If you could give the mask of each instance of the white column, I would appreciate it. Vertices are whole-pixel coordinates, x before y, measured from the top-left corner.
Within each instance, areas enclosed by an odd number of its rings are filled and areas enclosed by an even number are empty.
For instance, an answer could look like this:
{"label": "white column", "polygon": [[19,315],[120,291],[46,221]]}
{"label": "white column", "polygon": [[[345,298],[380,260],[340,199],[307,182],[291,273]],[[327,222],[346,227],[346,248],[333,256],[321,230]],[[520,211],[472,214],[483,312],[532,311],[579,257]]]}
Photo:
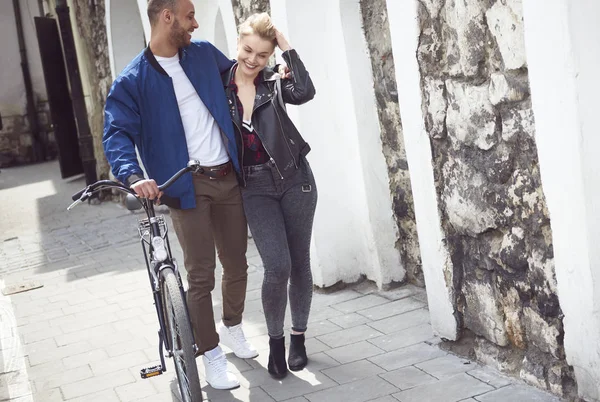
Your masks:
{"label": "white column", "polygon": [[301,132],[313,149],[308,158],[313,168],[319,191],[319,200],[314,227],[315,256],[319,264],[314,264],[314,282],[320,286],[330,286],[339,281],[352,282],[364,275],[380,284],[404,278],[404,271],[400,265],[399,252],[393,247],[397,237],[391,204],[386,166],[382,151],[372,83],[356,82],[358,76],[362,82],[371,75],[365,41],[362,35],[358,2],[354,1],[280,0],[271,2],[274,21],[287,35],[301,57],[311,75],[317,91],[315,99],[304,105],[290,109]]}
{"label": "white column", "polygon": [[600,145],[597,121],[600,87],[598,76],[600,69],[600,27],[597,23],[597,17],[600,13],[600,3],[594,0],[569,1],[565,0],[525,0],[523,4],[525,28],[525,38],[533,107],[536,126],[536,140],[540,162],[542,183],[551,219],[556,273],[559,301],[565,317],[563,321],[565,333],[564,343],[568,363],[574,367],[580,396],[590,401],[600,401],[600,319],[598,298],[600,294],[600,172],[597,155]]}
{"label": "white column", "polygon": [[106,0],[106,14],[105,18],[107,31],[107,37],[109,48],[109,56],[113,78],[116,78],[120,73],[132,60],[132,59],[144,49],[145,45],[144,19],[140,13],[139,5],[136,0]]}
{"label": "white column", "polygon": [[400,108],[405,145],[411,180],[420,247],[432,326],[436,334],[451,340],[457,339],[457,323],[454,315],[452,279],[453,268],[449,253],[445,245],[438,205],[433,173],[433,164],[430,140],[425,128],[421,107],[422,103],[419,66],[416,57],[419,36],[417,0],[387,0],[387,6],[395,66]]}

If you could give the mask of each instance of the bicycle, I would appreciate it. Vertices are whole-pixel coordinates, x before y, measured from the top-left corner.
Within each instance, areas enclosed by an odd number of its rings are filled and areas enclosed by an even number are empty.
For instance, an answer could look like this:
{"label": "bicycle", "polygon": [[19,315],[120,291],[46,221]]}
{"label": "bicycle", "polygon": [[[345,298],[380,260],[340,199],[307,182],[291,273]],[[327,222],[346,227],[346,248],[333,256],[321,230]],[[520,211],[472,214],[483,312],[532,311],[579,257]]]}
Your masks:
{"label": "bicycle", "polygon": [[[89,199],[95,194],[104,189],[114,188],[127,194],[125,203],[128,210],[132,211],[144,208],[147,217],[139,221],[138,230],[154,299],[159,325],[159,349],[160,365],[141,369],[140,374],[143,379],[163,374],[166,370],[163,348],[167,351],[167,356],[173,358],[180,392],[183,402],[202,402],[202,394],[195,357],[198,350],[194,338],[189,316],[185,294],[177,264],[172,255],[168,235],[168,230],[164,217],[155,215],[154,202],[137,196],[135,191],[124,185],[110,180],[101,180],[86,187],[72,196],[74,202],[66,209],[70,210],[79,204]],[[182,176],[188,172],[203,173],[199,161],[190,161],[187,166],[179,171],[166,182],[158,187],[162,192]]]}

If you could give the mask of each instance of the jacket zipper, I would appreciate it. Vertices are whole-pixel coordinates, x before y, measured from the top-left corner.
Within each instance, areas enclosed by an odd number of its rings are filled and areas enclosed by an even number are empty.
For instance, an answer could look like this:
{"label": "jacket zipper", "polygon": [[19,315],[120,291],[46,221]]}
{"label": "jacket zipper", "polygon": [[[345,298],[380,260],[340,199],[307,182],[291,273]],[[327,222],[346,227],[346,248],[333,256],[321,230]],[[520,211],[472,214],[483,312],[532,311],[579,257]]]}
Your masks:
{"label": "jacket zipper", "polygon": [[270,162],[275,166],[279,174],[281,179],[283,180],[284,178],[278,166],[265,144],[265,143],[262,138],[257,129],[254,126],[254,130],[258,136],[262,143],[265,150],[270,158]]}
{"label": "jacket zipper", "polygon": [[[276,162],[269,151],[263,139],[260,134],[256,128],[253,123],[254,130],[257,134],[263,145],[270,159],[270,161],[276,168],[279,174],[281,179],[283,180],[284,178]],[[254,116],[254,112],[260,107],[268,103],[270,101],[268,100],[264,102],[255,106],[254,105],[252,116]]]}
{"label": "jacket zipper", "polygon": [[288,150],[296,168],[298,170],[298,166],[289,144],[289,139],[283,129],[280,117],[277,110],[277,106],[273,98],[273,105],[275,112],[276,116],[277,116],[282,135],[286,143]]}

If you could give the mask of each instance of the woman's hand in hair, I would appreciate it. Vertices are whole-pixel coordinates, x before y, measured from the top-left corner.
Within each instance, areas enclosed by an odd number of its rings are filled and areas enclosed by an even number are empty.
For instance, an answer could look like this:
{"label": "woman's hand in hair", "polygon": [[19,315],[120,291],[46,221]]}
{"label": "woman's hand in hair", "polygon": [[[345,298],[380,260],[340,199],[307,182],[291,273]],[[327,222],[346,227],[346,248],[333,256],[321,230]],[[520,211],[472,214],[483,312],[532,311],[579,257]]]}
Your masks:
{"label": "woman's hand in hair", "polygon": [[276,35],[276,39],[278,47],[284,52],[291,49],[291,47],[289,43],[283,34],[277,29],[275,29]]}

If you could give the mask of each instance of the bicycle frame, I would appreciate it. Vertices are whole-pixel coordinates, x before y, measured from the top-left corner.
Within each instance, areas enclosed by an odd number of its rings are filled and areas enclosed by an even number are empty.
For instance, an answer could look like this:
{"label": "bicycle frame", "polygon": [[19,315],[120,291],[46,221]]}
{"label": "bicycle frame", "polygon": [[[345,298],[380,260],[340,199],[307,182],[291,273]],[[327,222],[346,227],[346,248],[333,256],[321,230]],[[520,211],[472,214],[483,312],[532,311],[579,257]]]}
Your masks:
{"label": "bicycle frame", "polygon": [[[167,268],[171,268],[176,276],[186,312],[188,311],[186,298],[177,264],[172,255],[170,244],[168,237],[168,228],[162,217],[156,217],[154,209],[153,201],[144,200],[140,200],[147,214],[147,219],[141,220],[139,223],[138,231],[140,235],[140,240],[143,250],[150,283],[152,290],[160,328],[159,331],[159,352],[161,363],[161,372],[166,371],[166,365],[164,359],[163,344],[170,358],[173,354],[173,345],[170,344],[170,340],[166,333],[164,310],[161,288],[161,272]],[[158,238],[163,240],[167,254],[163,261],[156,261],[153,257],[154,253],[153,246],[153,239]],[[194,350],[196,353],[198,349],[194,339]],[[161,233],[161,226],[164,230]],[[190,319],[188,312],[188,322]]]}
{"label": "bicycle frame", "polygon": [[[138,197],[135,191],[124,185],[113,181],[102,180],[88,186],[72,196],[73,203],[67,209],[71,209],[78,204],[90,199],[97,192],[106,188],[115,188],[137,199],[146,212],[147,218],[139,221],[138,230],[143,251],[150,284],[153,294],[155,306],[159,323],[159,352],[161,365],[144,369],[140,372],[143,379],[161,374],[166,371],[163,348],[168,352],[168,357],[173,357],[173,346],[167,335],[162,290],[163,277],[162,272],[166,269],[172,269],[176,278],[185,309],[187,321],[191,324],[186,298],[177,264],[172,254],[168,236],[168,228],[162,216],[155,216],[154,201]],[[187,166],[179,171],[166,182],[157,188],[161,191],[167,188],[184,174],[190,172],[205,172],[198,161],[190,161]],[[196,354],[198,350],[192,330],[193,349]]]}

